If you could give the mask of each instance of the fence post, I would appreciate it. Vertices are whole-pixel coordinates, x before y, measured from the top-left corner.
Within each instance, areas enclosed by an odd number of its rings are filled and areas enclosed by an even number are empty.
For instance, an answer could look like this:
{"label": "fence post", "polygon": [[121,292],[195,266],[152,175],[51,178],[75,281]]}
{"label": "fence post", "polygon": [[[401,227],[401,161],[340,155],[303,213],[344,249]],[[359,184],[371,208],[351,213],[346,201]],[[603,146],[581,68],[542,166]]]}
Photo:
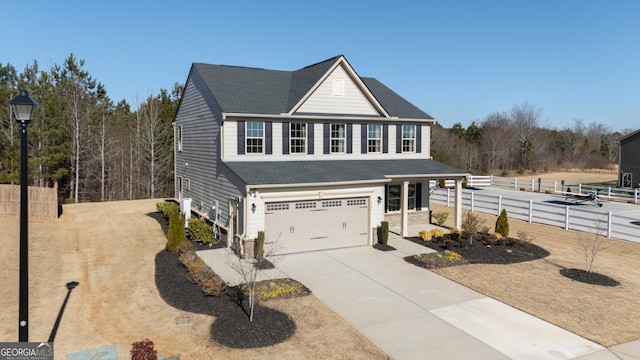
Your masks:
{"label": "fence post", "polygon": [[450,207],[450,188],[447,188],[447,207]]}
{"label": "fence post", "polygon": [[569,208],[568,204],[565,208],[565,230],[568,230],[569,228]]}
{"label": "fence post", "polygon": [[472,213],[474,210],[474,192],[471,192],[471,202],[470,209]]}
{"label": "fence post", "polygon": [[517,187],[518,178],[516,178],[518,177],[514,178],[514,190],[515,190],[519,189]]}
{"label": "fence post", "polygon": [[608,188],[608,200],[611,200],[611,189],[613,188],[609,187]]}
{"label": "fence post", "polygon": [[531,179],[531,192],[535,192],[535,187],[534,183],[535,185],[534,179]]}
{"label": "fence post", "polygon": [[554,195],[557,194],[557,181],[554,181],[554,189],[553,191]]}
{"label": "fence post", "polygon": [[494,176],[492,175],[490,175],[490,187],[493,188],[494,184]]}
{"label": "fence post", "polygon": [[541,192],[541,182],[542,182],[541,178],[538,178],[538,188],[537,192]]}
{"label": "fence post", "polygon": [[638,202],[638,189],[635,189],[634,192],[634,204],[637,204]]}
{"label": "fence post", "polygon": [[533,213],[533,200],[529,200],[529,223],[532,223]]}
{"label": "fence post", "polygon": [[582,183],[578,184],[578,193],[581,194],[582,194],[582,184],[580,184]]}
{"label": "fence post", "polygon": [[608,212],[608,216],[607,231],[607,238],[611,238],[612,228],[612,212]]}
{"label": "fence post", "polygon": [[501,212],[502,208],[502,196],[500,196],[502,195],[498,196],[498,206],[497,215],[499,216]]}

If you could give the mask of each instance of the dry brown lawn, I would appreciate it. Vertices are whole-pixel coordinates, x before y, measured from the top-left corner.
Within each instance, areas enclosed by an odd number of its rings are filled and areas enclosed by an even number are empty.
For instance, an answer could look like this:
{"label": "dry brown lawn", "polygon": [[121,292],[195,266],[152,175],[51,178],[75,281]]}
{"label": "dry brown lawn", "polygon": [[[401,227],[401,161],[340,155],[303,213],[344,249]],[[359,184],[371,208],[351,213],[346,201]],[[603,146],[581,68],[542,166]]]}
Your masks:
{"label": "dry brown lawn", "polygon": [[[595,236],[576,231],[510,219],[510,235],[516,235],[519,230],[535,235],[534,243],[548,250],[551,254],[547,258],[523,263],[504,265],[471,264],[433,270],[450,279],[598,343],[608,347],[640,338],[640,309],[637,304],[640,297],[640,244],[614,239],[601,238],[604,247],[595,257],[593,271],[610,277],[620,282],[621,286],[611,287],[584,284],[562,276],[559,271],[563,268],[585,269],[584,257],[578,241],[579,237],[593,238]],[[495,226],[497,216],[475,213],[486,221],[486,226]],[[431,207],[435,211],[452,211],[444,206],[436,205]],[[452,226],[452,218],[445,225]]]}
{"label": "dry brown lawn", "polygon": [[[163,356],[178,355],[182,359],[252,359],[275,358],[300,359],[387,359],[386,355],[341,318],[313,296],[299,298],[267,301],[263,304],[289,314],[298,326],[295,334],[283,343],[267,348],[242,350],[225,348],[210,340],[211,327],[216,318],[205,315],[185,312],[171,307],[162,300],[155,285],[155,255],[165,247],[166,238],[158,222],[146,214],[154,212],[156,200],[133,201],[65,205],[63,217],[54,221],[30,221],[29,237],[30,247],[30,341],[47,341],[67,291],[64,284],[76,280],[81,284],[72,292],[55,339],[56,359],[63,359],[70,353],[115,344],[119,359],[128,359],[132,342],[150,338]],[[19,218],[0,218],[0,265],[0,287],[3,293],[0,297],[0,342],[18,341],[18,288]],[[190,319],[187,325],[178,324],[184,318]]]}

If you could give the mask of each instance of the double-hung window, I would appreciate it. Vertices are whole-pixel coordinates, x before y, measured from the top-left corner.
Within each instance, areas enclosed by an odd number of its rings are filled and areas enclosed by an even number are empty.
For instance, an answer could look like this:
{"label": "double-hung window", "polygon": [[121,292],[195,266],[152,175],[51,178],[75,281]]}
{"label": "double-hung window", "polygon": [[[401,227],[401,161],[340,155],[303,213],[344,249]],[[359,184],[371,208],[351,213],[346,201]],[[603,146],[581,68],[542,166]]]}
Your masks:
{"label": "double-hung window", "polygon": [[[387,197],[388,211],[398,211],[402,209],[402,204],[401,200],[402,196],[401,192],[403,187],[400,185],[389,185],[388,190]],[[408,193],[407,204],[408,210],[414,210],[416,207],[416,184],[408,184]]]}
{"label": "double-hung window", "polygon": [[306,123],[290,123],[290,153],[294,154],[295,153],[304,154],[307,150],[306,142],[307,138]]}
{"label": "double-hung window", "polygon": [[381,153],[382,133],[382,124],[368,124],[368,153]]}
{"label": "double-hung window", "polygon": [[178,151],[182,151],[183,149],[183,136],[182,127],[181,125],[176,127],[176,133],[177,149]]}
{"label": "double-hung window", "polygon": [[415,125],[402,125],[402,152],[415,152],[415,142],[416,140]]}
{"label": "double-hung window", "polygon": [[246,153],[260,154],[264,153],[264,122],[254,121],[246,121]]}
{"label": "double-hung window", "polygon": [[331,153],[345,153],[346,124],[331,124]]}

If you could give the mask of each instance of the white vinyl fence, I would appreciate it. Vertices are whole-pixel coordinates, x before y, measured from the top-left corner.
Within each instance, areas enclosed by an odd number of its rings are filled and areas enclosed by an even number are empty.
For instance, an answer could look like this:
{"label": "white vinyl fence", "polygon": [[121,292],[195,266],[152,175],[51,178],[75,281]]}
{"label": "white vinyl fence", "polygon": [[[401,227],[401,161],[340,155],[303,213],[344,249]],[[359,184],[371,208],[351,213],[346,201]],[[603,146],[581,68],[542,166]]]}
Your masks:
{"label": "white vinyl fence", "polygon": [[[572,184],[561,181],[548,181],[529,179],[509,178],[493,176],[470,176],[467,183],[467,187],[488,187],[504,189],[521,190],[535,192],[540,192],[554,194],[563,193],[569,191],[575,193],[581,193],[596,192],[600,197],[609,201],[614,201],[638,204],[639,189],[633,189],[586,185],[582,184]],[[451,186],[447,183],[447,187]]]}
{"label": "white vinyl fence", "polygon": [[[577,230],[597,234],[610,238],[617,238],[640,243],[640,219],[611,213],[603,211],[582,209],[566,205],[548,204],[529,200],[515,199],[503,196],[482,194],[465,189],[463,193],[462,205],[464,209],[497,215],[505,208],[509,217],[525,221],[557,226],[567,229]],[[454,190],[449,188],[434,188],[430,198],[431,201],[449,206],[454,204]]]}

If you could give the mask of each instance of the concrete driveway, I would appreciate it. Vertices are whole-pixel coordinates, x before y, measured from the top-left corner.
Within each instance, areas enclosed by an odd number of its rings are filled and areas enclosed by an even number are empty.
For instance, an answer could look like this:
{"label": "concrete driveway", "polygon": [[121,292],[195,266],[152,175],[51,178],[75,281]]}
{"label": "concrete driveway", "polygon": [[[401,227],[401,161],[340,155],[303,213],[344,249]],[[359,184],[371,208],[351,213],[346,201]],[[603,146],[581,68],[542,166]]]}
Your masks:
{"label": "concrete driveway", "polygon": [[[425,248],[392,235],[389,241],[398,251],[382,252],[369,247],[359,247],[285,255],[271,259],[277,268],[263,273],[265,278],[287,277],[298,280],[312,290],[313,294],[394,359],[579,359],[583,360],[636,359],[635,355],[640,353],[640,344],[636,342],[609,349],[449,280],[434,273],[406,263],[403,256],[425,252]],[[200,255],[226,281],[232,284],[240,283],[236,272],[225,268],[224,262],[232,259],[225,249],[201,251]]]}

